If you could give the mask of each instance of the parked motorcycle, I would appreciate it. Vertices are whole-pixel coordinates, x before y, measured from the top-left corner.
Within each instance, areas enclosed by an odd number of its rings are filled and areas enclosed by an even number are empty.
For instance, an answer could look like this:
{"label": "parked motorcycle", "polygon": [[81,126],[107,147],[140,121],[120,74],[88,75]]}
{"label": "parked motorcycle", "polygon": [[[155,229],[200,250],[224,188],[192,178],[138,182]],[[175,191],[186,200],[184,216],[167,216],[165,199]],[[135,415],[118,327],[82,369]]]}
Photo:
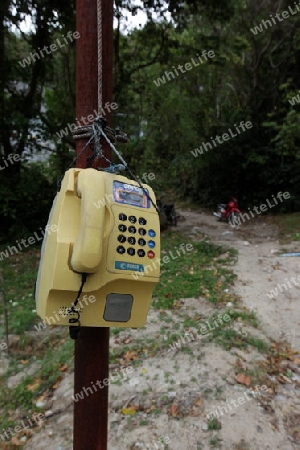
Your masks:
{"label": "parked motorcycle", "polygon": [[161,200],[157,200],[157,204],[159,211],[161,230],[166,229],[168,225],[169,224],[175,226],[177,225],[177,220],[180,216],[180,215],[175,209],[175,208],[174,204],[168,204],[170,203],[164,204]]}
{"label": "parked motorcycle", "polygon": [[239,208],[238,207],[238,202],[236,197],[232,197],[228,203],[226,204],[218,204],[217,211],[212,214],[220,221],[223,219],[227,221],[233,228],[241,223],[240,218],[241,212]]}

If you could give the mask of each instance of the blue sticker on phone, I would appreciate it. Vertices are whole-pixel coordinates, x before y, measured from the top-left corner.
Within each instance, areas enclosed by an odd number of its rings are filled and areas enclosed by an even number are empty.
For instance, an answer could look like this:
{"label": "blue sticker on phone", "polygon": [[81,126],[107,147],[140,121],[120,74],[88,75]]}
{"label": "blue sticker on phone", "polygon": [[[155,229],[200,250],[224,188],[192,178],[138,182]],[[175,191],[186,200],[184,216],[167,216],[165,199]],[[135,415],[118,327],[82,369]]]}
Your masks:
{"label": "blue sticker on phone", "polygon": [[122,270],[133,271],[140,272],[144,272],[144,265],[121,261],[116,261],[115,264],[115,269]]}

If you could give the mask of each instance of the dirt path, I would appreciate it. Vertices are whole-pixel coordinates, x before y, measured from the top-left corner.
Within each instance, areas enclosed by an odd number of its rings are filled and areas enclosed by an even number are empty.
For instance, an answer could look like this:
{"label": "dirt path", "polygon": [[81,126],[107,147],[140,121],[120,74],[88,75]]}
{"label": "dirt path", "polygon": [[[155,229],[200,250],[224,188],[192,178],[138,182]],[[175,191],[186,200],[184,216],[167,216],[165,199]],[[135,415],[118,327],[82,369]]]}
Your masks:
{"label": "dirt path", "polygon": [[[204,233],[214,242],[231,245],[238,250],[238,263],[233,269],[238,276],[238,280],[235,284],[235,292],[241,296],[242,303],[251,310],[255,310],[262,323],[264,332],[275,339],[286,336],[295,348],[300,349],[300,281],[292,282],[292,277],[297,278],[300,274],[300,258],[294,257],[280,257],[279,254],[287,251],[300,252],[300,242],[293,242],[288,245],[280,245],[277,239],[277,231],[275,226],[270,226],[262,217],[243,223],[237,230],[223,222],[216,221],[206,212],[198,212],[184,211],[184,216],[186,220],[179,225],[182,231],[189,232],[192,237]],[[277,287],[278,295],[273,298],[269,298],[268,293]],[[281,289],[276,286],[281,284]]]}
{"label": "dirt path", "polygon": [[[202,344],[201,336],[189,343],[190,352],[179,349],[173,351],[163,346],[166,334],[190,315],[197,312],[208,316],[215,310],[205,299],[184,299],[180,311],[151,311],[146,329],[140,330],[125,330],[116,338],[111,339],[111,346],[117,346],[125,342],[147,341],[155,338],[155,352],[150,351],[147,357],[117,384],[110,385],[110,413],[109,450],[206,450],[210,449],[231,450],[300,450],[300,359],[293,358],[282,361],[283,383],[278,382],[278,375],[269,371],[269,382],[274,381],[274,389],[269,388],[266,395],[256,396],[242,383],[236,383],[236,368],[253,369],[262,358],[258,352],[226,351],[212,344]],[[193,240],[201,240],[205,235],[213,241],[230,245],[238,250],[238,262],[233,268],[238,277],[233,290],[240,296],[241,307],[251,311],[255,310],[261,323],[256,335],[282,342],[288,341],[295,350],[300,348],[300,326],[299,287],[292,285],[291,277],[297,277],[300,272],[298,258],[280,258],[281,247],[276,239],[276,229],[260,219],[243,224],[240,229],[232,229],[228,224],[217,222],[209,213],[198,211],[182,211],[185,220],[179,222],[177,229]],[[38,450],[71,450],[73,374],[67,373],[48,408],[53,415],[24,448]],[[272,299],[267,294],[279,283],[286,283],[290,280],[290,286]],[[223,412],[213,426],[209,425],[206,415],[222,407]],[[284,249],[297,249],[297,244],[291,244]],[[126,363],[130,365],[130,354]],[[134,414],[136,408],[141,412]]]}

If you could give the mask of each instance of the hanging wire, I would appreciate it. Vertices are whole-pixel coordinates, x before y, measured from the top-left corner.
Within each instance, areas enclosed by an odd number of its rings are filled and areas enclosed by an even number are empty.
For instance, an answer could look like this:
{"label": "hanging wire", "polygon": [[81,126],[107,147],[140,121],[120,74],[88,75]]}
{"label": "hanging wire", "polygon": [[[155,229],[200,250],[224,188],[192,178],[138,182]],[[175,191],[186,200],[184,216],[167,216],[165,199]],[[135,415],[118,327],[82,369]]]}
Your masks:
{"label": "hanging wire", "polygon": [[[70,169],[77,161],[82,155],[86,150],[90,144],[93,140],[93,136],[91,136],[91,137],[87,143],[85,145],[79,154],[77,155],[66,169],[66,171]],[[58,192],[60,190],[62,181],[64,177],[64,173],[58,182],[57,185]]]}
{"label": "hanging wire", "polygon": [[98,113],[99,117],[101,115],[102,107],[102,91],[103,75],[102,70],[103,72],[102,63],[102,0],[97,0],[97,13],[98,35]]}
{"label": "hanging wire", "polygon": [[[148,192],[130,169],[125,161],[112,142],[121,142],[128,143],[127,135],[119,130],[114,130],[106,126],[106,120],[101,117],[102,111],[103,92],[102,91],[103,82],[102,37],[102,0],[97,0],[97,11],[98,55],[98,116],[92,125],[76,127],[73,131],[73,138],[80,140],[90,138],[79,154],[73,160],[66,170],[69,170],[79,159],[90,145],[93,144],[92,155],[86,161],[86,167],[91,167],[94,160],[99,157],[105,160],[110,166],[105,171],[110,171],[114,173],[126,169],[134,180],[136,181],[146,196],[159,214],[159,210],[153,201]],[[81,284],[75,300],[71,305],[70,312],[77,315],[77,318],[69,318],[69,331],[71,339],[77,339],[81,328],[80,319],[80,311],[76,307],[78,303],[87,279],[87,273],[81,273]],[[102,135],[122,164],[114,165],[104,154],[102,150],[101,141]],[[58,183],[58,190],[60,190],[63,176]],[[103,131],[106,130],[107,134]]]}
{"label": "hanging wire", "polygon": [[146,190],[138,179],[128,166],[125,160],[124,159],[113,144],[109,139],[105,133],[103,129],[99,120],[95,119],[97,126],[95,127],[95,131],[101,133],[104,138],[116,155],[122,163],[134,181],[136,181],[152,205],[159,214],[160,212],[157,206],[152,199],[147,190]]}

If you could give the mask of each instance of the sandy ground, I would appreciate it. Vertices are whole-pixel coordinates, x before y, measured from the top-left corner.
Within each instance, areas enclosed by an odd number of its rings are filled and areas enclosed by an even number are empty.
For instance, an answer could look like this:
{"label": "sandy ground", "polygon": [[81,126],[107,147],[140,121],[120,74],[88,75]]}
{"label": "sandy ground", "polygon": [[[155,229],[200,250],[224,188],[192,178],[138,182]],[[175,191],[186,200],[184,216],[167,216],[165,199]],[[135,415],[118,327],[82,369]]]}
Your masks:
{"label": "sandy ground", "polygon": [[[210,343],[204,343],[201,336],[189,343],[190,352],[179,349],[171,351],[163,343],[169,333],[189,315],[198,314],[209,316],[215,310],[204,298],[194,299],[183,299],[181,309],[163,313],[152,310],[146,327],[142,330],[124,330],[117,338],[111,337],[111,347],[119,346],[125,341],[134,343],[142,339],[146,343],[155,337],[155,351],[151,352],[118,383],[110,385],[109,437],[108,450],[206,450],[210,449],[235,450],[287,450],[300,449],[300,359],[283,360],[282,365],[288,375],[282,383],[276,383],[277,388],[256,396],[243,384],[236,382],[237,367],[255,369],[262,356],[257,352],[227,351]],[[300,242],[282,246],[278,244],[276,229],[261,218],[244,223],[239,229],[232,229],[228,224],[216,221],[207,211],[181,211],[184,219],[179,222],[177,229],[186,235],[188,241],[202,239],[206,235],[214,242],[226,244],[238,249],[238,262],[233,268],[238,277],[233,289],[240,297],[240,306],[256,311],[261,325],[256,335],[265,339],[286,342],[294,349],[300,350],[300,321],[299,288],[291,279],[300,275],[300,259],[279,257],[279,253],[285,250],[299,251]],[[72,450],[73,373],[69,370],[48,406],[50,417],[24,447],[25,450]],[[217,429],[210,429],[206,415],[227,405],[217,422]],[[273,299],[267,295],[279,283],[287,285]],[[276,376],[271,374],[268,379],[275,382]],[[127,414],[137,409],[137,414]],[[87,443],[86,450],[93,450]]]}

